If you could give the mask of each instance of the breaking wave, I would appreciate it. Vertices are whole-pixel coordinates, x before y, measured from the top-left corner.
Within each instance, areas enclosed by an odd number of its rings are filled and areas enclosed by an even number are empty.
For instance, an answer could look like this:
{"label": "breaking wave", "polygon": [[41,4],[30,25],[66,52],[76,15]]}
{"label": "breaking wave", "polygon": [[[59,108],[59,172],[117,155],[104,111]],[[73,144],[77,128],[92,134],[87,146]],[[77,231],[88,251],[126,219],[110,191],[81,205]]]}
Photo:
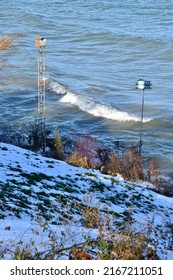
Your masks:
{"label": "breaking wave", "polygon": [[135,121],[139,121],[139,118],[133,115],[131,115],[125,112],[120,111],[115,109],[110,106],[102,104],[98,104],[91,98],[86,97],[74,94],[74,93],[68,91],[66,95],[61,98],[60,102],[67,103],[69,103],[77,106],[79,109],[97,117],[101,117],[114,120],[121,121],[128,121],[132,120]]}
{"label": "breaking wave", "polygon": [[[110,105],[100,104],[96,103],[93,98],[79,95],[72,92],[67,89],[67,87],[57,82],[55,82],[51,81],[49,84],[48,89],[58,94],[62,94],[63,96],[60,100],[60,102],[65,103],[69,103],[76,106],[81,110],[90,114],[96,117],[102,117],[108,119],[119,121],[136,121],[136,122],[140,121],[140,118],[132,114],[122,111],[118,110],[114,108]],[[152,119],[146,118],[144,118],[143,122],[147,122],[151,120]]]}
{"label": "breaking wave", "polygon": [[49,78],[45,78],[46,84],[47,89],[50,91],[56,92],[57,94],[61,94],[63,95],[67,93],[67,87],[57,82],[52,80]]}

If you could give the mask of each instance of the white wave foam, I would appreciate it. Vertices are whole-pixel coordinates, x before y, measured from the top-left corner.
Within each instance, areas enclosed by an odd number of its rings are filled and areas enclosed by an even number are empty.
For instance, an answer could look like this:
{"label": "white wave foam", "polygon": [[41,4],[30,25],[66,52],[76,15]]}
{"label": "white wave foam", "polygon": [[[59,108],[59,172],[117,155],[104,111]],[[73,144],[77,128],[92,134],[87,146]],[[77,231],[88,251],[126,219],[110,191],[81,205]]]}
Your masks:
{"label": "white wave foam", "polygon": [[[85,97],[83,96],[77,95],[69,91],[67,91],[66,95],[65,95],[61,98],[60,102],[64,103],[68,103],[72,104],[76,106],[83,111],[84,111],[95,116],[120,121],[140,121],[140,118],[135,116],[135,115],[127,113],[127,112],[120,111],[115,109],[110,106],[102,104],[96,104],[92,98]],[[150,119],[144,119],[144,122],[150,121]]]}
{"label": "white wave foam", "polygon": [[55,81],[50,81],[47,86],[48,90],[56,92],[57,94],[61,94],[63,95],[67,93],[67,87]]}
{"label": "white wave foam", "polygon": [[[53,79],[46,78],[47,86],[48,90],[53,91],[58,94],[63,96],[60,101],[60,102],[65,103],[69,103],[76,106],[81,110],[97,117],[103,117],[103,118],[115,120],[120,121],[136,121],[136,122],[141,120],[140,118],[132,114],[126,113],[128,112],[120,111],[118,110],[109,105],[102,104],[98,104],[91,98],[79,95],[76,94],[67,90],[67,87],[61,84],[56,81],[51,80]],[[143,122],[147,122],[151,120],[152,119],[146,118],[144,118]]]}

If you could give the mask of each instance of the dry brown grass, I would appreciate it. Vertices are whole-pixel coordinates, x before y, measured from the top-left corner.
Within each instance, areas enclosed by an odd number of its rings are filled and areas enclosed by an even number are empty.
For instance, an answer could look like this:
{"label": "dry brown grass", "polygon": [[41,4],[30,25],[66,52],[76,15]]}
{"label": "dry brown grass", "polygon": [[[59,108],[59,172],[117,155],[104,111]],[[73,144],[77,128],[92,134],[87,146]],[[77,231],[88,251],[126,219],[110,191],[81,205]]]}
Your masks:
{"label": "dry brown grass", "polygon": [[15,47],[13,40],[13,36],[11,34],[10,36],[2,38],[0,38],[0,51],[10,49],[16,48]]}
{"label": "dry brown grass", "polygon": [[76,153],[72,154],[66,158],[66,162],[69,164],[79,167],[88,168],[90,168],[87,161],[87,157],[81,157],[77,154]]}
{"label": "dry brown grass", "polygon": [[11,34],[7,36],[4,36],[4,38],[0,38],[0,51],[11,49],[16,49],[16,46],[14,42],[19,41],[20,38],[23,37],[27,37],[27,35],[20,33],[13,33],[15,34]]}
{"label": "dry brown grass", "polygon": [[130,149],[126,150],[122,157],[118,154],[116,153],[110,154],[105,165],[104,172],[114,176],[118,173],[122,175],[125,179],[132,180],[140,179],[143,180],[144,178],[144,166],[142,157],[134,150],[129,148]]}

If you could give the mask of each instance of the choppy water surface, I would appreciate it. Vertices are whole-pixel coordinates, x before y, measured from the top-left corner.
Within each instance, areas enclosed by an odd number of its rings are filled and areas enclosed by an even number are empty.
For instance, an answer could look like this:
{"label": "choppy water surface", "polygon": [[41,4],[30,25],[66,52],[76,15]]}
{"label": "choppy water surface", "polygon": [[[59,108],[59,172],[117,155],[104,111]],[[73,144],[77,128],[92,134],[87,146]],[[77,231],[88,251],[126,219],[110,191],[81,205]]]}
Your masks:
{"label": "choppy water surface", "polygon": [[165,0],[151,1],[137,0],[119,0],[115,1],[107,0],[73,0],[69,1],[43,0],[38,1],[34,0],[8,1],[0,0],[0,15],[1,37],[13,33],[18,33],[26,35],[18,39],[16,50],[1,52],[1,58],[6,59],[3,63],[11,66],[0,70],[1,80],[7,83],[0,94],[1,104],[0,116],[1,122],[20,123],[33,119],[37,109],[37,50],[34,44],[34,37],[39,34],[45,36],[47,40],[46,55],[46,66],[47,88],[46,94],[47,122],[52,129],[58,127],[62,133],[67,134],[72,138],[77,131],[90,132],[98,138],[111,143],[117,139],[129,142],[135,142],[139,141],[142,92],[135,89],[136,81],[141,78],[152,81],[152,90],[145,90],[145,97],[143,135],[144,144],[143,148],[144,154],[157,156],[163,170],[173,172],[173,108],[172,103],[173,81],[173,57],[172,53],[173,45],[173,1]]}

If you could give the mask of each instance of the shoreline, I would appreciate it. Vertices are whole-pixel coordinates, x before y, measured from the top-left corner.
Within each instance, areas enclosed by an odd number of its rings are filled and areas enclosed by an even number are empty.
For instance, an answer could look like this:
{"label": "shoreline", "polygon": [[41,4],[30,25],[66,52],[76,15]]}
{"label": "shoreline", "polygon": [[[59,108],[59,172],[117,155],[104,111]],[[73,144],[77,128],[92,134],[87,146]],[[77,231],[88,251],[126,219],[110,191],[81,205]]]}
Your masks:
{"label": "shoreline", "polygon": [[[45,152],[41,152],[40,148],[33,148],[33,140],[31,136],[32,132],[30,135],[25,132],[22,134],[17,132],[9,136],[0,134],[0,142],[14,145],[14,146],[23,148],[27,150],[34,151],[43,155],[49,158],[57,159],[57,152],[55,148],[55,139],[56,135],[48,136],[46,139],[46,148]],[[153,183],[157,183],[158,188],[158,192],[162,193],[164,195],[169,196],[173,196],[173,173],[169,172],[167,173],[159,169],[153,173],[158,177],[156,178],[153,177]],[[60,159],[66,162],[67,158],[74,153],[74,149],[76,142],[77,144],[80,138],[74,139],[67,138],[65,137],[61,138],[61,136],[57,130],[57,134],[59,138],[58,141],[59,148],[63,150],[59,151]],[[97,157],[96,149],[98,144],[92,136],[93,135],[86,135],[80,134],[82,135],[81,139],[85,145],[89,145],[89,141],[93,141],[91,145],[93,149],[93,153]],[[99,168],[102,174],[106,174],[103,170],[103,166]],[[91,149],[89,156],[92,158],[93,157]],[[147,178],[144,178],[144,182],[148,180]],[[151,177],[148,181],[152,183]],[[130,146],[125,149],[130,150]],[[122,155],[122,151],[120,151],[119,155]],[[108,153],[111,154],[111,150],[109,150]],[[93,167],[96,171],[98,168]],[[99,143],[99,147],[101,147],[100,145]],[[100,148],[104,150],[104,148]],[[117,152],[118,155],[118,149]],[[92,138],[87,138],[90,137]]]}

